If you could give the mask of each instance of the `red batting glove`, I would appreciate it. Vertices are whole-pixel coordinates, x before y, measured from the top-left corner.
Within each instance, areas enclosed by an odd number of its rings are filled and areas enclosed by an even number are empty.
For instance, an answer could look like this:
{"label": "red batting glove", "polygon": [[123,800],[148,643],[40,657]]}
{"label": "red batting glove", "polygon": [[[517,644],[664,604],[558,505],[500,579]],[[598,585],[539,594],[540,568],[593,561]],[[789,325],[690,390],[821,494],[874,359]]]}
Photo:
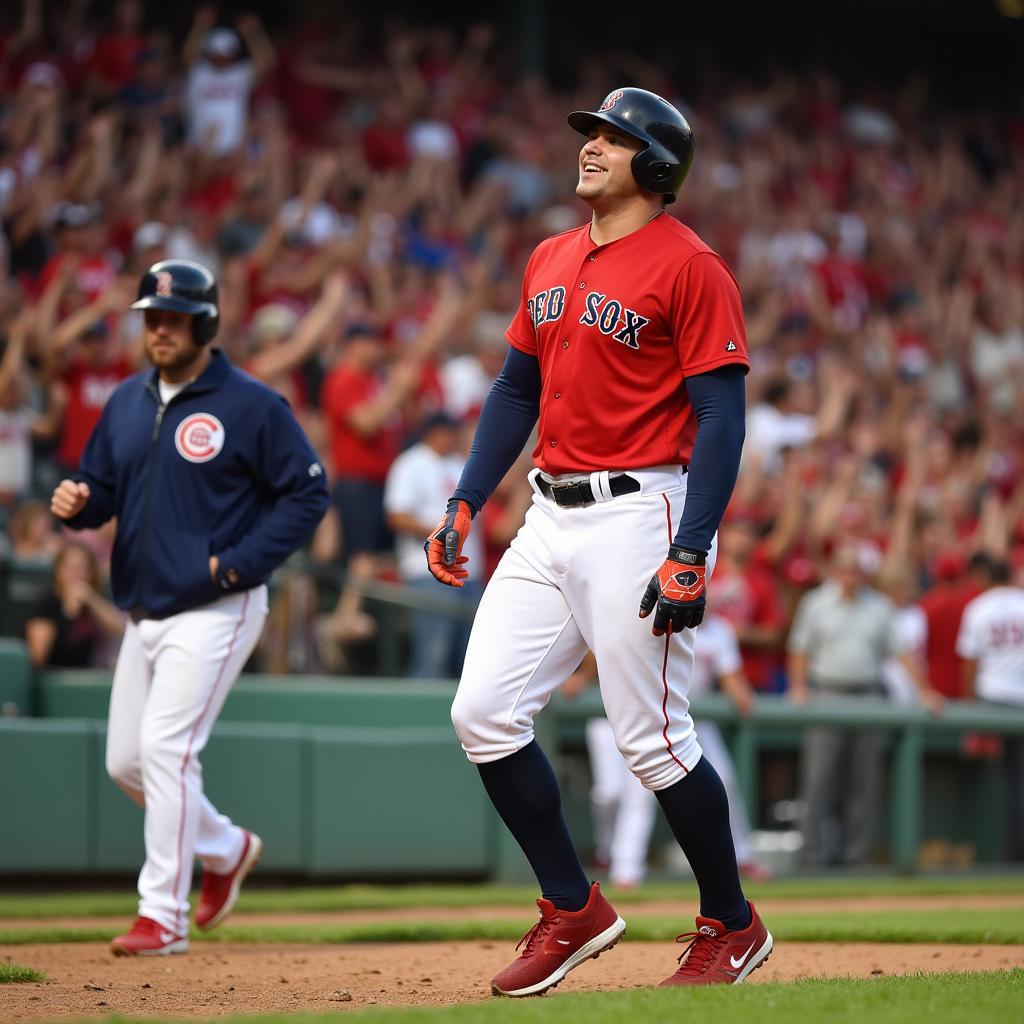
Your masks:
{"label": "red batting glove", "polygon": [[694,552],[672,545],[666,560],[649,582],[641,601],[639,616],[645,619],[656,608],[652,631],[654,636],[679,632],[683,629],[696,627],[701,623],[706,605],[705,587],[706,567],[706,553]]}
{"label": "red batting glove", "polygon": [[462,566],[470,559],[461,554],[463,545],[470,532],[473,515],[469,505],[464,501],[452,498],[448,503],[445,515],[424,543],[429,572],[440,582],[453,587],[462,587],[470,572]]}

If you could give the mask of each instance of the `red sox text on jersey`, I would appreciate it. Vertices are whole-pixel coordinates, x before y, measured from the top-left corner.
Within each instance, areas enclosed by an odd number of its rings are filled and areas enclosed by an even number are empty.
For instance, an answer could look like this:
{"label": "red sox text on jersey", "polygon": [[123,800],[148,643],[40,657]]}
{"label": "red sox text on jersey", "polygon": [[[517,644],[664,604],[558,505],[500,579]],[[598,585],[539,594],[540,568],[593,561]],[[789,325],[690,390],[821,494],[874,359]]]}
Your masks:
{"label": "red sox text on jersey", "polygon": [[[597,326],[603,334],[612,336],[618,341],[633,349],[639,348],[638,337],[641,329],[651,321],[618,301],[598,292],[590,292],[584,299],[585,309],[578,322],[585,326]],[[566,289],[562,285],[543,290],[527,300],[527,307],[535,329],[544,323],[559,320],[564,309]]]}

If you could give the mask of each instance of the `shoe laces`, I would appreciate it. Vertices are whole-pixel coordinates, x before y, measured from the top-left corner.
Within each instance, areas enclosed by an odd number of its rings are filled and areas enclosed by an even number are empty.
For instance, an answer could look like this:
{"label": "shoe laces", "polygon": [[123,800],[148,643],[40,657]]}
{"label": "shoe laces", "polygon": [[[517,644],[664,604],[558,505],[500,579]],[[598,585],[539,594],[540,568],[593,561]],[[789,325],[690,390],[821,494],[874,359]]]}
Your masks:
{"label": "shoe laces", "polygon": [[528,930],[515,947],[516,951],[525,945],[522,956],[528,956],[533,954],[536,945],[542,942],[548,931],[561,920],[556,916],[546,916],[542,913],[540,920]]}
{"label": "shoe laces", "polygon": [[677,959],[680,965],[678,973],[688,976],[700,976],[707,972],[715,961],[726,941],[725,936],[713,936],[704,932],[694,931],[681,934],[676,937],[676,942],[690,942]]}

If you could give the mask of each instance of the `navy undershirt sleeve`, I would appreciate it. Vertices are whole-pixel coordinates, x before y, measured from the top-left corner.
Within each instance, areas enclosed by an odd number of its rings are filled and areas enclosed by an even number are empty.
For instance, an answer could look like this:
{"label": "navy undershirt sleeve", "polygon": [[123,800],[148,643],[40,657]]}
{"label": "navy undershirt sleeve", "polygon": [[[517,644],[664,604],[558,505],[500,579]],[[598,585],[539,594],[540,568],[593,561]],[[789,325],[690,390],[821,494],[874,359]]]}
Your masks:
{"label": "navy undershirt sleeve", "polygon": [[745,367],[729,365],[685,379],[688,395],[696,416],[698,426],[687,477],[687,491],[682,518],[674,540],[676,545],[692,551],[708,552],[733,491],[738,472],[745,433]]}
{"label": "navy undershirt sleeve", "polygon": [[541,390],[541,377],[538,359],[510,346],[504,365],[484,402],[468,459],[453,497],[466,501],[475,515],[493,492],[522,451],[538,418]]}

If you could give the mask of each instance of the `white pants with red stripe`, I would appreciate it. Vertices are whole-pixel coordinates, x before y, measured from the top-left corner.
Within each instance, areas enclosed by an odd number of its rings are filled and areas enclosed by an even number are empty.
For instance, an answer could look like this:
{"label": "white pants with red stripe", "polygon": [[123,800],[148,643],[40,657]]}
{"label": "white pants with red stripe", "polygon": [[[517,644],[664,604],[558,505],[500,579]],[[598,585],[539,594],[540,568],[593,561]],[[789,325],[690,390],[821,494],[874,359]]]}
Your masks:
{"label": "white pants with red stripe", "polygon": [[[536,490],[536,469],[530,476],[536,493],[523,525],[489,582],[476,615],[451,718],[470,761],[484,763],[510,755],[533,740],[533,718],[579,663],[589,647],[595,654],[603,702],[619,749],[631,770],[651,791],[669,787],[692,769],[700,757],[687,697],[693,663],[693,630],[657,639],[651,632],[653,617],[638,618],[639,603],[648,582],[663,562],[682,515],[687,479],[677,466],[627,471],[641,483],[641,491],[612,498],[606,473],[590,474],[592,490],[606,499],[584,508],[561,508]],[[717,549],[714,543],[708,559],[708,574],[712,570]]]}
{"label": "white pants with red stripe", "polygon": [[220,874],[231,870],[240,859],[245,833],[215,809],[203,794],[201,766],[198,759],[230,690],[258,640],[267,614],[267,589],[262,586],[162,620],[144,619],[127,625],[114,674],[107,734],[106,765],[111,778],[145,810],[144,832],[146,860],[139,879],[140,913],[178,935],[187,935],[188,895],[191,887],[194,858],[198,856],[205,867]]}

